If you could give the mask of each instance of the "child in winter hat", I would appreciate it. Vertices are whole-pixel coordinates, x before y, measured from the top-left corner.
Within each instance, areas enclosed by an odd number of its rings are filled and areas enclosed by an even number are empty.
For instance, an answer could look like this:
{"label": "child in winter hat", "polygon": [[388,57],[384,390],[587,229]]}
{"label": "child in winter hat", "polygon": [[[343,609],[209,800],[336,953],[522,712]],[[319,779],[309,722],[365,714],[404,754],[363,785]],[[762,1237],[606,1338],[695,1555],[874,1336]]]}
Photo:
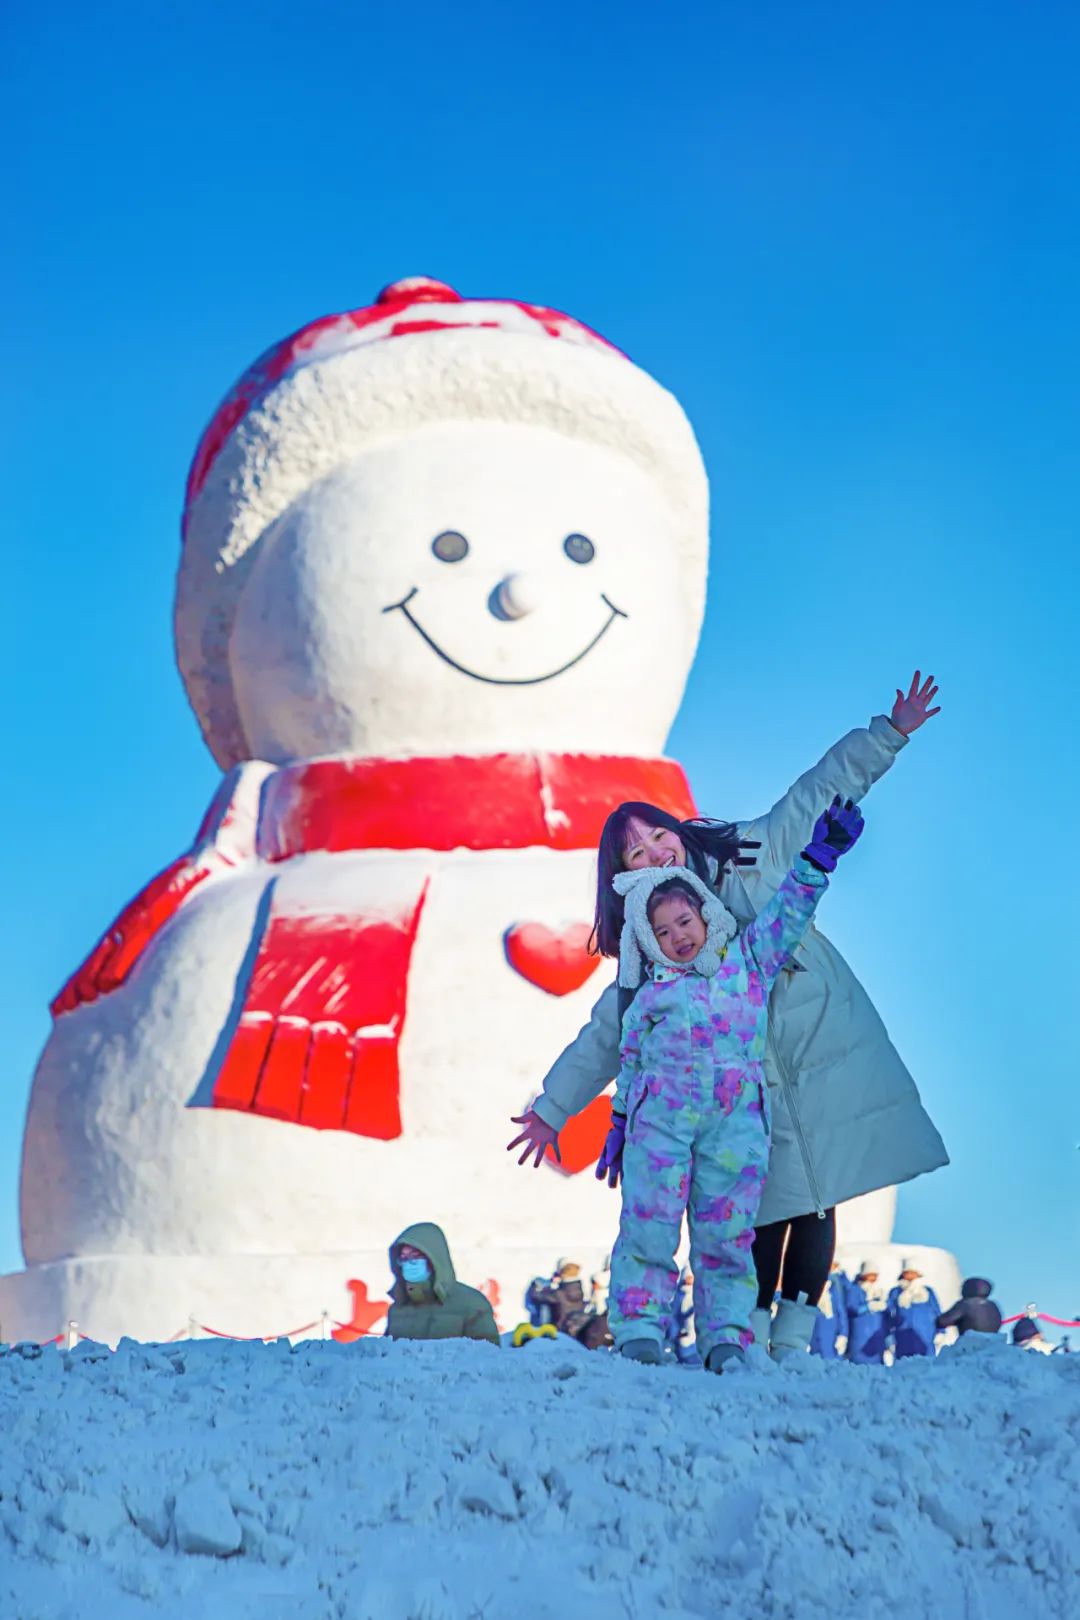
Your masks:
{"label": "child in winter hat", "polygon": [[660,1361],[667,1311],[677,1284],[676,1255],[684,1212],[689,1222],[697,1347],[707,1369],[716,1373],[754,1341],[748,1322],[758,1291],[750,1248],[770,1151],[770,1113],[763,1065],[770,989],[805,932],[837,859],[860,837],[863,821],[857,805],[837,799],[816,822],[810,842],[770,901],[740,936],[733,916],[691,870],[653,867],[616,874],[612,883],[625,898],[625,918],[620,944],[619,983],[636,992],[623,1021],[620,1070],[609,1135],[596,1172],[612,1186],[623,1183],[619,1234],[612,1256],[609,1321],[617,1349],[634,1360]]}

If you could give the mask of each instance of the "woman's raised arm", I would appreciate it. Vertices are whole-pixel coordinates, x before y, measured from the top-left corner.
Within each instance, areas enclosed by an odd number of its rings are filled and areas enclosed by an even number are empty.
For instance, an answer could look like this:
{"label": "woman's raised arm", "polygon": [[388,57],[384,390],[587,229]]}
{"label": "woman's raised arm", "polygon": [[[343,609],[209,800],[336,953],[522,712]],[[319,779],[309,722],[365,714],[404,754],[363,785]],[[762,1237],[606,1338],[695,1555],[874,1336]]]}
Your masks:
{"label": "woman's raised arm", "polygon": [[940,710],[929,706],[938,690],[931,677],[924,682],[917,671],[906,695],[898,688],[890,717],[876,715],[867,727],[853,729],[836,743],[811,769],[804,773],[764,816],[739,825],[741,835],[760,839],[763,846],[762,866],[767,862],[787,873],[809,836],[822,804],[830,802],[837,794],[858,802],[891,766],[899,752],[906,746],[909,736]]}

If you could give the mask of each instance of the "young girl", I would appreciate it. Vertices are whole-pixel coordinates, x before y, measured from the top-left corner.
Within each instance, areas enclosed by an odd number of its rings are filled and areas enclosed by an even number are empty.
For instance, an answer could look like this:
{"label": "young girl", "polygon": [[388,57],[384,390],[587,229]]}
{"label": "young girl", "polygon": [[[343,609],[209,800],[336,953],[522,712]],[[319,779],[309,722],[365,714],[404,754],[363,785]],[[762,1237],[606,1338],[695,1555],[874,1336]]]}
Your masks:
{"label": "young girl", "polygon": [[859,837],[863,823],[857,806],[836,799],[815,825],[812,839],[768,903],[740,936],[734,917],[693,871],[656,867],[616,873],[612,883],[626,901],[619,956],[619,988],[636,993],[623,1021],[620,1071],[613,1108],[613,1124],[596,1172],[614,1186],[622,1173],[623,1197],[619,1234],[612,1257],[609,1321],[618,1351],[636,1360],[660,1362],[666,1312],[678,1279],[674,1260],[685,1212],[689,1222],[697,1346],[707,1370],[718,1372],[754,1340],[749,1324],[758,1289],[750,1247],[769,1158],[770,1116],[763,1064],[771,987],[802,937],[837,860]]}

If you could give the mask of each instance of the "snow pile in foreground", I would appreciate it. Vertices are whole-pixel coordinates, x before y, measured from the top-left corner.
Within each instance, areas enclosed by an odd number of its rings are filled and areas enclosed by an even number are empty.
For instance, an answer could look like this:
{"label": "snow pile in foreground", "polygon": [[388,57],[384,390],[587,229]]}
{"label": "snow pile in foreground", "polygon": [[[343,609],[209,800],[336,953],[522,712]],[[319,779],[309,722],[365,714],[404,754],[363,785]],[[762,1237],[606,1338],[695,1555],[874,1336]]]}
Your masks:
{"label": "snow pile in foreground", "polygon": [[907,1362],[892,1370],[801,1360],[796,1367],[750,1367],[722,1377],[628,1364],[567,1342],[538,1341],[517,1352],[470,1344],[188,1342],[163,1347],[135,1344],[0,1355],[0,1614],[24,1620],[120,1620],[146,1615],[308,1620],[573,1620],[767,1616],[811,1620],[955,1614],[965,1620],[1076,1614],[1080,1529],[1080,1358],[1029,1355],[995,1340],[969,1338],[934,1362]]}

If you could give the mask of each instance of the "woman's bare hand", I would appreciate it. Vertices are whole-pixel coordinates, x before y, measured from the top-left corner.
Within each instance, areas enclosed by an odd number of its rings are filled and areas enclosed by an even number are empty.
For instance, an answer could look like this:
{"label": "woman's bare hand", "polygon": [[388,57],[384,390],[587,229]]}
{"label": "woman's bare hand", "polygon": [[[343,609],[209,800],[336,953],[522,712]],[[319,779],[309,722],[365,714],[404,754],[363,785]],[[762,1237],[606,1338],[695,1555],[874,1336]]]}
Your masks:
{"label": "woman's bare hand", "polygon": [[907,696],[898,688],[890,720],[895,729],[905,736],[909,736],[929,719],[940,712],[940,705],[933,708],[928,707],[939,690],[932,675],[923,682],[918,669],[914,675]]}
{"label": "woman's bare hand", "polygon": [[534,1154],[533,1168],[539,1167],[548,1148],[552,1149],[557,1160],[562,1162],[558,1142],[558,1132],[539,1117],[532,1109],[523,1115],[512,1117],[512,1123],[524,1126],[522,1132],[507,1145],[507,1151],[511,1151],[523,1143],[527,1144],[517,1162],[522,1165]]}

